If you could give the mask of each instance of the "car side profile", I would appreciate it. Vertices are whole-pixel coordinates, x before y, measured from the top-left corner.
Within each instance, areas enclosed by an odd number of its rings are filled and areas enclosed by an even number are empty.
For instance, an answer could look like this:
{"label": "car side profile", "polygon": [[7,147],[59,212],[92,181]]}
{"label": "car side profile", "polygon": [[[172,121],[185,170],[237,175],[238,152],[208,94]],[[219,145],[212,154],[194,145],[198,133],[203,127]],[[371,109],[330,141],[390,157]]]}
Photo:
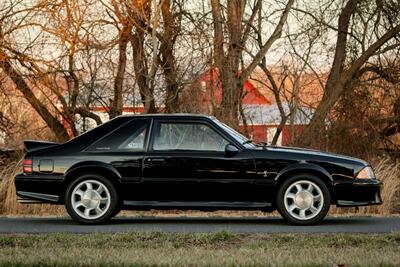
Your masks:
{"label": "car side profile", "polygon": [[317,223],[325,217],[331,204],[343,207],[381,204],[380,190],[381,182],[377,180],[370,165],[362,160],[346,156],[306,149],[258,145],[213,117],[193,114],[166,114],[162,115],[122,115],[63,144],[35,141],[25,141],[26,152],[23,165],[23,172],[14,178],[19,201],[23,203],[41,203],[64,204],[71,218],[82,224],[102,224],[123,209],[145,210],[156,209],[200,210],[204,211],[225,210],[251,210],[272,211],[277,209],[281,215],[291,223],[305,225]]}

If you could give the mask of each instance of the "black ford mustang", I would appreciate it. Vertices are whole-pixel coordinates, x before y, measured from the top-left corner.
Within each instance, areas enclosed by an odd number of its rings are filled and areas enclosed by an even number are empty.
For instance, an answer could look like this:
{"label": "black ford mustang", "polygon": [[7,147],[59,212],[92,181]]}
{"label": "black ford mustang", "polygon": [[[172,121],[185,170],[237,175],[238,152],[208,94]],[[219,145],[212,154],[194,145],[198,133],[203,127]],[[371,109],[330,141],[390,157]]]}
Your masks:
{"label": "black ford mustang", "polygon": [[234,130],[212,117],[199,115],[179,114],[175,115],[138,115],[120,116],[64,144],[47,142],[25,141],[26,153],[23,166],[23,172],[15,177],[15,183],[20,203],[44,202],[65,205],[70,216],[79,223],[96,224],[104,222],[123,209],[145,210],[154,209],[194,209],[208,211],[224,209],[272,211],[276,209],[290,222],[303,225],[316,223],[325,217],[331,204],[339,206],[355,206],[381,204],[380,191],[380,181],[376,179],[372,169],[366,162],[355,158],[305,149],[256,145]]}

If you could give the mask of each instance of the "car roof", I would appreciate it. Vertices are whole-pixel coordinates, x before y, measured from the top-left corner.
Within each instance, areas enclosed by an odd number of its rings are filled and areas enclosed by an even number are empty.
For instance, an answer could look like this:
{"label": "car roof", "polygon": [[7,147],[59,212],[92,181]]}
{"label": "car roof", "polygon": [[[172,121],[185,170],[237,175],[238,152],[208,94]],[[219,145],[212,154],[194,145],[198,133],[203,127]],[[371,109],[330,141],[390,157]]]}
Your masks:
{"label": "car roof", "polygon": [[212,119],[212,120],[216,119],[214,116],[201,114],[187,113],[171,113],[167,114],[161,113],[157,113],[155,114],[126,114],[118,116],[120,117],[133,117],[131,118],[140,117],[144,117],[155,118],[159,117],[164,118],[205,118]]}

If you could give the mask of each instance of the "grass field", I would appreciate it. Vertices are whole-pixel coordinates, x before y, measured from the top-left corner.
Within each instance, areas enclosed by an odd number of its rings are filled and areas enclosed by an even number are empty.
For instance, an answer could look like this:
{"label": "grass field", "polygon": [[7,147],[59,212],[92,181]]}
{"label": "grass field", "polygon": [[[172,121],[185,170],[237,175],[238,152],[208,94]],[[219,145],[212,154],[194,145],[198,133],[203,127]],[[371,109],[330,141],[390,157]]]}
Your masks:
{"label": "grass field", "polygon": [[381,235],[365,235],[349,234],[327,235],[285,234],[235,234],[228,232],[222,232],[210,234],[183,234],[148,232],[150,233],[88,234],[8,235],[0,235],[0,266],[237,266],[343,266],[400,266],[400,233],[396,233]]}

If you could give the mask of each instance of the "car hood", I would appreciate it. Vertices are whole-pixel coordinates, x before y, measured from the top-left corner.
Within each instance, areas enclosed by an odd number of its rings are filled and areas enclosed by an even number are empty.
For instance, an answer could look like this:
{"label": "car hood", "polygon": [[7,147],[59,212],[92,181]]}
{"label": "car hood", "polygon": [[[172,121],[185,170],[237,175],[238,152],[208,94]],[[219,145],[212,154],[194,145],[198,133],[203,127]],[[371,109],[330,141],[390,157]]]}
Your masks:
{"label": "car hood", "polygon": [[361,159],[345,155],[328,152],[325,152],[317,150],[302,148],[295,147],[275,146],[265,146],[263,149],[265,150],[286,153],[295,154],[301,155],[303,158],[307,158],[307,154],[309,156],[315,156],[325,158],[332,160],[336,159],[341,160],[346,160],[356,164],[364,165],[365,166],[369,165],[368,163]]}

